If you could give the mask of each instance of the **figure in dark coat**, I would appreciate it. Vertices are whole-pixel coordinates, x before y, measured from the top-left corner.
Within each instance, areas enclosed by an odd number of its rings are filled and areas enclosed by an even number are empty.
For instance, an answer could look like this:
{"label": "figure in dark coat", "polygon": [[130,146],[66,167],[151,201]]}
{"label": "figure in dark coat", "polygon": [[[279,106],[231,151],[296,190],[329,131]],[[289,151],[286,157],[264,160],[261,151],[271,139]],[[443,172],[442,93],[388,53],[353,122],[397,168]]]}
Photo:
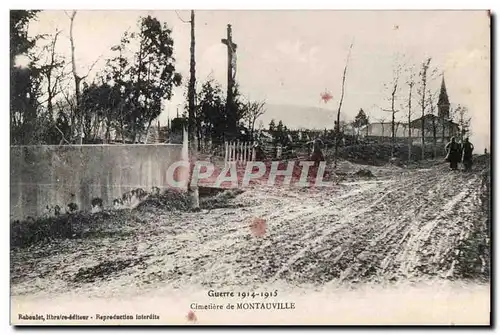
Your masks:
{"label": "figure in dark coat", "polygon": [[318,167],[321,161],[325,161],[325,157],[324,156],[321,148],[323,143],[322,142],[321,140],[314,140],[313,143],[313,147],[312,154],[310,158],[310,160],[314,162],[314,166],[317,167]]}
{"label": "figure in dark coat", "polygon": [[257,161],[263,161],[265,158],[265,156],[261,146],[260,143],[256,142],[253,146],[255,154],[254,160]]}
{"label": "figure in dark coat", "polygon": [[450,142],[446,144],[445,150],[447,151],[446,159],[450,164],[450,168],[453,170],[457,170],[458,166],[458,164],[461,160],[461,146],[460,144],[456,142],[454,137],[452,137]]}
{"label": "figure in dark coat", "polygon": [[462,145],[462,162],[464,166],[465,171],[470,171],[472,168],[472,153],[474,149],[474,145],[470,142],[468,138],[465,138],[465,139]]}

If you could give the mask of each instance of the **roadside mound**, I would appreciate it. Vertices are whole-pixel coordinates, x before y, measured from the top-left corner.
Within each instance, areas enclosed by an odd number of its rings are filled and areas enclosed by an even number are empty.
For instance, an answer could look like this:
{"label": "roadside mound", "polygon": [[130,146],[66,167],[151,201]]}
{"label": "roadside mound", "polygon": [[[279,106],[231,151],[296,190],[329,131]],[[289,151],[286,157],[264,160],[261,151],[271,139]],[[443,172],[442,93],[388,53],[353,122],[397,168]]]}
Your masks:
{"label": "roadside mound", "polygon": [[166,189],[163,193],[156,195],[151,195],[139,204],[135,209],[138,211],[142,211],[154,208],[155,209],[160,209],[170,211],[174,210],[187,211],[189,210],[191,205],[191,201],[187,193],[187,192],[175,189]]}
{"label": "roadside mound", "polygon": [[[123,226],[131,219],[128,212],[121,210],[115,210],[113,211],[104,211],[96,213],[83,212],[79,212],[68,214],[64,214],[52,217],[44,218],[40,218],[35,220],[15,221],[11,223],[11,237],[10,242],[11,248],[24,247],[39,243],[47,243],[55,239],[73,239],[95,237],[104,237],[108,235],[118,233]],[[123,230],[120,234],[126,234]]]}
{"label": "roadside mound", "polygon": [[[133,230],[137,227],[148,223],[147,217],[153,215],[176,211],[187,212],[191,211],[191,199],[187,192],[173,189],[168,189],[162,193],[155,195],[150,195],[134,208],[103,210],[95,213],[82,211],[49,217],[44,217],[34,220],[15,221],[11,223],[11,248],[21,248],[41,243],[47,243],[53,240],[64,239],[104,238],[110,236],[133,234]],[[200,209],[227,208],[232,206],[231,201],[244,191],[237,189],[219,190],[215,195],[205,196],[200,196]]]}
{"label": "roadside mound", "polygon": [[[364,144],[352,145],[339,148],[339,157],[350,161],[356,163],[379,166],[387,164],[391,159],[392,145],[389,143],[383,143],[379,144]],[[403,162],[408,160],[408,151],[409,149],[407,144],[396,144],[394,147],[394,157],[396,162]],[[411,161],[418,161],[422,159],[422,147],[415,145],[412,148]],[[434,151],[431,145],[425,148],[425,159],[432,159]],[[330,156],[334,153],[330,152],[327,154]],[[439,149],[437,154],[440,155]]]}

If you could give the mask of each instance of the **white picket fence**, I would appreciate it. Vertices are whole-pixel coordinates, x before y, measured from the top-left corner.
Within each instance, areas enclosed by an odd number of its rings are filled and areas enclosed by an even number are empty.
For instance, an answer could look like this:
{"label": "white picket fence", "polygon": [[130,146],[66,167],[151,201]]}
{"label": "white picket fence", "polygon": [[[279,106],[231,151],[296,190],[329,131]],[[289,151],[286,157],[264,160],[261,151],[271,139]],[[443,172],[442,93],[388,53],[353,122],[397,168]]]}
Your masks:
{"label": "white picket fence", "polygon": [[249,161],[255,161],[255,150],[253,142],[242,142],[236,141],[234,142],[225,142],[225,151],[224,160],[226,163],[231,162],[241,163],[244,164]]}

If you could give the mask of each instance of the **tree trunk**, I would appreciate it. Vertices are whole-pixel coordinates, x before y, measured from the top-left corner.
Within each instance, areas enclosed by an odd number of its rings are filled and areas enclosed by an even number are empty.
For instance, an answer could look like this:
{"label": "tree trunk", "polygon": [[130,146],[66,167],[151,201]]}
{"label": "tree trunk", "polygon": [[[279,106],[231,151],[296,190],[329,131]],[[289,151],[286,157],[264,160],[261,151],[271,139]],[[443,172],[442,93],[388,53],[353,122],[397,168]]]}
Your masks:
{"label": "tree trunk", "polygon": [[195,130],[195,92],[196,79],[195,46],[195,15],[193,9],[191,12],[191,32],[190,55],[190,76],[188,88],[188,137],[190,142],[192,142],[194,138]]}
{"label": "tree trunk", "polygon": [[427,75],[431,58],[429,58],[423,63],[422,68],[420,76],[421,75],[422,86],[421,107],[421,127],[422,135],[421,133],[422,149],[422,160],[426,159],[425,158],[425,117],[426,101],[427,79]]}
{"label": "tree trunk", "polygon": [[393,89],[391,96],[391,111],[392,115],[391,122],[391,158],[395,157],[394,156],[395,138],[395,112],[396,114],[395,105],[395,97],[398,85],[399,75],[399,74],[395,77]]}
{"label": "tree trunk", "polygon": [[101,127],[101,121],[100,117],[96,116],[95,116],[93,124],[92,123],[90,134],[91,132],[91,138],[95,141],[98,139],[100,131],[99,131]]}
{"label": "tree trunk", "polygon": [[411,160],[412,148],[412,141],[411,114],[411,100],[413,84],[413,80],[409,85],[410,86],[409,95],[408,115],[408,162],[412,161]]}
{"label": "tree trunk", "polygon": [[58,37],[60,31],[57,31],[51,44],[50,53],[51,51],[50,59],[50,63],[47,69],[46,75],[47,79],[47,91],[48,95],[47,102],[47,109],[51,118],[54,116],[53,111],[53,102],[54,96],[56,92],[56,86],[59,80],[58,77],[55,78],[54,85],[52,85],[52,72],[57,66],[55,55],[55,49]]}
{"label": "tree trunk", "polygon": [[108,118],[106,122],[105,139],[106,143],[109,144],[110,142],[110,123],[111,123],[109,119]]}
{"label": "tree trunk", "polygon": [[251,126],[251,139],[252,143],[254,141],[255,127],[256,118],[254,118]]}
{"label": "tree trunk", "polygon": [[53,98],[53,94],[51,82],[51,75],[52,69],[49,69],[47,75],[47,91],[48,95],[47,100],[47,109],[49,113],[50,116],[53,117],[53,102],[52,104]]}
{"label": "tree trunk", "polygon": [[435,122],[435,118],[433,117],[432,125],[433,127],[433,152],[434,160],[437,156],[437,151],[436,153],[437,147],[437,127]]}
{"label": "tree trunk", "polygon": [[335,139],[334,161],[334,168],[337,168],[338,150],[340,135],[340,117],[341,109],[343,101],[345,89],[345,82],[347,69],[350,56],[353,44],[351,43],[349,50],[348,56],[346,62],[343,73],[342,82],[341,97],[339,103],[337,114],[336,134]]}
{"label": "tree trunk", "polygon": [[409,117],[408,120],[409,125],[408,128],[408,161],[411,161],[412,149],[412,129],[410,125],[411,121],[411,117]]}
{"label": "tree trunk", "polygon": [[395,113],[393,110],[392,114],[391,127],[391,158],[395,157],[394,156],[395,138]]}
{"label": "tree trunk", "polygon": [[201,151],[202,146],[203,136],[201,129],[201,125],[197,120],[196,125],[196,131],[197,145],[198,151]]}
{"label": "tree trunk", "polygon": [[72,72],[74,77],[75,87],[75,100],[76,98],[75,114],[80,117],[79,126],[80,130],[78,131],[79,137],[78,141],[80,145],[83,144],[84,115],[81,111],[81,104],[80,99],[81,101],[80,86],[81,78],[77,75],[75,57],[75,47],[74,42],[73,31],[74,19],[78,11],[73,11],[73,12],[70,18],[70,38],[71,52]]}
{"label": "tree trunk", "polygon": [[120,104],[120,129],[122,142],[124,145],[125,141],[125,131],[124,127],[123,110],[123,106],[124,105]]}
{"label": "tree trunk", "polygon": [[194,165],[193,159],[195,159],[194,152],[195,146],[194,142],[195,126],[195,94],[196,96],[195,87],[196,83],[195,60],[195,15],[194,10],[191,10],[191,19],[190,23],[191,27],[190,62],[190,77],[188,89],[188,145],[189,169],[187,190],[191,197],[192,210],[199,210],[199,198],[198,187],[191,188],[191,183]]}
{"label": "tree trunk", "polygon": [[422,156],[421,157],[423,161],[425,158],[425,117],[424,113],[425,111],[425,107],[422,107],[421,127],[421,136],[422,152]]}
{"label": "tree trunk", "polygon": [[[149,120],[147,125],[145,134],[146,134],[145,140],[145,144],[147,144],[148,143],[149,133],[152,122],[152,120]],[[139,137],[139,141],[141,138],[142,137]]]}

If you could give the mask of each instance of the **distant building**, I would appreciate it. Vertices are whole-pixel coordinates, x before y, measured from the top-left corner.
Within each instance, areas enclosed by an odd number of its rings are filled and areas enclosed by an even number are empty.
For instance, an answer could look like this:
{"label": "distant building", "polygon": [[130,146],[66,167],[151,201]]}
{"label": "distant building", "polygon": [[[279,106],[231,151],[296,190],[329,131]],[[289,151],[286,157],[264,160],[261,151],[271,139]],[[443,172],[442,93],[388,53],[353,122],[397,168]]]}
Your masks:
{"label": "distant building", "polygon": [[[392,122],[379,122],[377,123],[371,123],[367,125],[363,126],[359,130],[359,137],[392,137]],[[395,137],[399,137],[404,138],[408,137],[408,125],[398,122],[395,125]],[[414,136],[414,129],[412,129],[412,136]]]}
{"label": "distant building", "polygon": [[[435,132],[437,141],[449,141],[450,137],[458,135],[460,132],[459,125],[450,120],[450,104],[448,95],[446,89],[445,81],[443,76],[437,105],[438,109],[438,115],[428,114],[411,121],[409,128],[408,123],[396,122],[395,127],[395,137],[399,140],[408,137],[410,127],[411,129],[411,134],[417,144],[421,140],[422,126],[422,119],[424,123],[424,137],[426,142],[433,141]],[[372,123],[366,126],[361,127],[359,131],[359,136],[370,139],[380,140],[384,139],[389,140],[392,138],[392,126],[391,122],[384,122],[382,123]]]}
{"label": "distant building", "polygon": [[443,76],[437,105],[438,109],[438,115],[428,114],[411,122],[411,127],[421,130],[422,128],[422,119],[424,123],[425,137],[433,137],[435,130],[437,139],[443,139],[448,140],[453,136],[460,134],[460,129],[458,124],[451,121],[450,118],[450,103],[446,88],[444,76]]}
{"label": "distant building", "polygon": [[[445,121],[443,126],[442,120],[436,116],[428,114],[424,116],[424,123],[425,131],[424,135],[426,142],[434,139],[434,127],[436,127],[436,137],[438,142],[441,142],[444,136],[445,141],[449,141],[450,135],[455,137],[459,132],[459,125],[450,121]],[[361,127],[359,131],[359,138],[377,139],[379,140],[392,138],[392,126],[391,122],[386,122],[382,123],[372,123],[366,126]],[[406,139],[409,135],[409,128],[407,123],[396,122],[395,127],[395,138],[400,139]],[[417,143],[421,137],[421,118],[411,121],[411,135]],[[434,120],[434,125],[433,127],[433,118]]]}
{"label": "distant building", "polygon": [[424,121],[425,137],[434,137],[434,130],[436,133],[436,138],[441,139],[444,137],[447,141],[451,136],[455,136],[460,133],[460,129],[458,124],[431,114],[428,114],[423,117],[416,119],[411,122],[412,132],[413,134],[413,129],[418,130],[419,134],[421,133],[422,125],[422,118]]}

